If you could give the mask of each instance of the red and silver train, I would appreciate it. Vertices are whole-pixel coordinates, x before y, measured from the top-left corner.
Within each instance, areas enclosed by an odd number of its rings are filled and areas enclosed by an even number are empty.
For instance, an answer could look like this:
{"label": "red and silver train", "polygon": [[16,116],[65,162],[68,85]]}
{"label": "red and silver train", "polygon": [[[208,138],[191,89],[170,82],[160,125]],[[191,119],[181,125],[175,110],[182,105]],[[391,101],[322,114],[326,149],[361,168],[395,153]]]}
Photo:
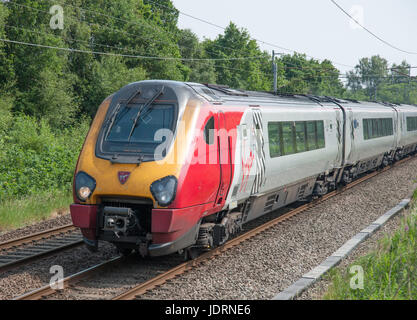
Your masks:
{"label": "red and silver train", "polygon": [[79,157],[75,173],[73,189],[75,203],[70,207],[74,225],[80,228],[88,248],[96,249],[99,240],[113,243],[124,254],[135,250],[144,256],[159,256],[219,246],[240,230],[242,225],[267,213],[295,202],[321,196],[341,185],[346,184],[365,172],[388,165],[417,150],[417,106],[363,102],[305,95],[276,95],[269,93],[234,90],[227,87],[169,81],[144,81],[130,84],[106,99],[99,108]]}

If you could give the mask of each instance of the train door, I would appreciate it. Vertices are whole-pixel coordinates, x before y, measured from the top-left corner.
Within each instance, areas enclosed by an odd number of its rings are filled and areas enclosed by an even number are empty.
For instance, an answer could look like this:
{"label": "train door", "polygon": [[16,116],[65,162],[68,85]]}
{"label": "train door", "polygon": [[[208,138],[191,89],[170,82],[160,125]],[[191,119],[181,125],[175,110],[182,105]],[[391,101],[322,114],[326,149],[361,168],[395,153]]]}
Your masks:
{"label": "train door", "polygon": [[[355,153],[355,144],[356,146],[355,139],[356,139],[358,134],[358,130],[362,127],[359,122],[354,116],[353,111],[350,109],[347,114],[346,127],[347,131],[346,134],[346,158],[345,160],[347,163],[349,158],[350,160],[350,155]],[[350,134],[349,135],[348,130],[350,130]]]}
{"label": "train door", "polygon": [[394,123],[393,123],[395,142],[394,140],[393,150],[395,150],[401,145],[401,141],[406,131],[407,130],[403,128],[406,128],[406,123],[405,114],[402,114],[402,117],[399,111],[396,107],[393,107],[393,115]]}
{"label": "train door", "polygon": [[253,195],[259,194],[260,190],[264,185],[266,181],[265,146],[265,142],[263,129],[262,114],[260,108],[255,108],[251,107],[245,114],[242,122],[237,128],[237,136],[236,149],[237,159],[234,167],[236,171],[234,175],[239,178],[235,182],[232,193],[232,199],[237,200],[247,199]]}
{"label": "train door", "polygon": [[340,108],[335,108],[336,116],[336,128],[337,146],[336,159],[334,164],[332,164],[336,167],[340,166],[343,163],[344,159],[342,159],[343,155],[342,148],[344,148],[344,143],[343,139],[345,127],[344,119],[343,114]]}
{"label": "train door", "polygon": [[219,205],[223,204],[226,199],[230,187],[232,176],[232,171],[231,148],[231,140],[228,133],[227,128],[226,117],[223,111],[219,111],[217,115],[218,117],[218,132],[217,136],[218,144],[218,163],[220,170],[220,181],[217,195],[215,205]]}
{"label": "train door", "polygon": [[251,193],[253,195],[259,193],[261,188],[266,182],[266,157],[264,148],[265,144],[263,125],[263,119],[261,109],[257,108],[252,108],[252,119],[251,142],[251,149],[253,153],[254,157],[255,171],[255,177],[252,188]]}

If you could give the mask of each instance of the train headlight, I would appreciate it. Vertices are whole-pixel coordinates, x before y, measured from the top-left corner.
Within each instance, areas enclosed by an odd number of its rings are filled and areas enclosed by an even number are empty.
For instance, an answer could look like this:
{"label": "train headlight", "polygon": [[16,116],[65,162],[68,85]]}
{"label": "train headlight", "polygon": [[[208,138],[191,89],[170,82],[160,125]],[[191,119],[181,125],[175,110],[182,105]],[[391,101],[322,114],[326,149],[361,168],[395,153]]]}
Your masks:
{"label": "train headlight", "polygon": [[91,196],[94,191],[96,187],[96,181],[90,176],[84,172],[80,172],[76,174],[75,183],[75,189],[77,197],[80,201],[84,202]]}
{"label": "train headlight", "polygon": [[150,189],[152,194],[158,203],[162,207],[166,207],[174,201],[176,193],[177,185],[177,181],[176,177],[172,176],[168,176],[152,183]]}

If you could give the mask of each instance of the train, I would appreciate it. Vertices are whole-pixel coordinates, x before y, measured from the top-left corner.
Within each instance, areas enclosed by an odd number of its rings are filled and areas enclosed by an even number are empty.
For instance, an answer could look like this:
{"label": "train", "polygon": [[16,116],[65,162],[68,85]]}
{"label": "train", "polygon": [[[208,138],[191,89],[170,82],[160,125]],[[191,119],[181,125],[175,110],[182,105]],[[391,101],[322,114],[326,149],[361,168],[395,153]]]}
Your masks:
{"label": "train", "polygon": [[97,250],[100,241],[111,242],[125,256],[134,251],[143,256],[156,257],[179,253],[190,259],[197,252],[219,246],[241,231],[244,224],[268,213],[300,201],[310,201],[342,186],[370,171],[385,167],[417,151],[417,106],[376,102],[367,102],[301,94],[288,95],[232,89],[227,86],[159,80],[148,80],[129,84],[104,100],[99,107],[86,138],[75,169],[73,186],[74,202],[70,207],[73,224],[80,229],[87,247],[93,251]]}

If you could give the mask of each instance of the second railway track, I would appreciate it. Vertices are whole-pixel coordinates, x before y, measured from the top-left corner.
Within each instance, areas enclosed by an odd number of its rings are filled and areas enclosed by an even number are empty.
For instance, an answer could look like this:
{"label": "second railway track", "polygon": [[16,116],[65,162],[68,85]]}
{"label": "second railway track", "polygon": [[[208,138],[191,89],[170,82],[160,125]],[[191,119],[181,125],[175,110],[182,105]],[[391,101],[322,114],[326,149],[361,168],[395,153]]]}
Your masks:
{"label": "second railway track", "polygon": [[40,232],[34,234],[0,243],[0,272],[4,272],[18,266],[32,262],[36,260],[74,247],[81,246],[83,242],[80,232],[71,224],[66,225]]}
{"label": "second railway track", "polygon": [[[297,215],[318,205],[319,204],[376,176],[411,159],[412,158],[406,158],[387,168],[373,172],[355,181],[343,188],[332,192],[324,196],[309,203],[300,206],[272,220],[265,223],[230,240],[224,245],[203,254],[191,261],[185,262],[177,265],[173,268],[141,283],[128,290],[123,293],[113,297],[113,300],[126,300],[133,299],[151,290],[156,288],[182,274],[195,268],[203,263],[220,255],[224,252],[232,248],[237,246],[241,243],[248,240],[269,229]],[[73,285],[82,280],[97,274],[110,266],[121,262],[123,258],[117,257],[64,279],[65,286]],[[15,299],[22,300],[33,300],[45,298],[50,295],[57,292],[49,286],[45,286],[21,296]]]}

